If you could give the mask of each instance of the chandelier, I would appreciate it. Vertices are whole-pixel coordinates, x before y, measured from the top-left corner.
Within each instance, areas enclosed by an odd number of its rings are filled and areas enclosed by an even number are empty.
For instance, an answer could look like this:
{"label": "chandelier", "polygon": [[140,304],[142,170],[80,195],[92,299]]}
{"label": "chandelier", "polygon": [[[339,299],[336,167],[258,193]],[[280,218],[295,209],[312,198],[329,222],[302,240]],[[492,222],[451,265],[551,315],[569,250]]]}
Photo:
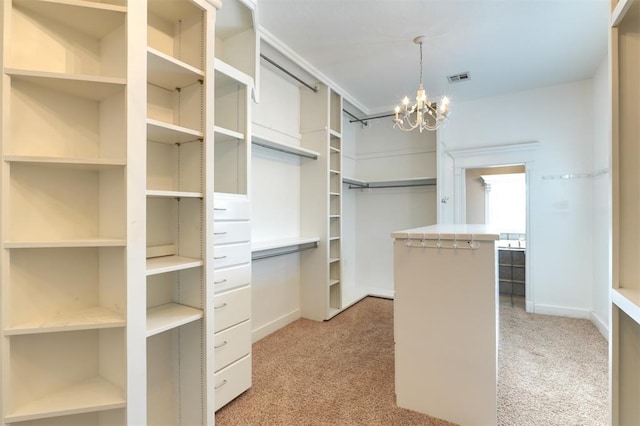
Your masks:
{"label": "chandelier", "polygon": [[409,106],[410,99],[405,96],[402,102],[402,106],[395,106],[395,115],[393,128],[398,128],[404,131],[411,131],[418,128],[421,133],[424,129],[432,131],[437,129],[447,120],[449,113],[449,100],[446,96],[442,98],[439,105],[435,102],[428,101],[423,85],[423,51],[422,47],[425,36],[418,36],[412,41],[420,46],[420,74],[419,87],[417,91],[415,102],[412,106]]}

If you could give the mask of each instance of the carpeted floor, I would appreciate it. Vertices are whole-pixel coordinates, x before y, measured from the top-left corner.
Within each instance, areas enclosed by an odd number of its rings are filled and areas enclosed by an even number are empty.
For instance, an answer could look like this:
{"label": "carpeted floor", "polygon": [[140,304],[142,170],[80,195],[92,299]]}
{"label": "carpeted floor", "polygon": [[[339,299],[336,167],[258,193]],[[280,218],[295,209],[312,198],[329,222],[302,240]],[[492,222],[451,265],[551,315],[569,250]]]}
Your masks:
{"label": "carpeted floor", "polygon": [[[393,340],[393,301],[368,297],[326,323],[301,319],[253,344],[253,387],[216,413],[216,425],[447,425],[451,423],[395,406]],[[498,421],[502,425],[599,425],[607,423],[607,369],[606,342],[588,321],[525,314],[522,309],[501,303],[501,330]]]}

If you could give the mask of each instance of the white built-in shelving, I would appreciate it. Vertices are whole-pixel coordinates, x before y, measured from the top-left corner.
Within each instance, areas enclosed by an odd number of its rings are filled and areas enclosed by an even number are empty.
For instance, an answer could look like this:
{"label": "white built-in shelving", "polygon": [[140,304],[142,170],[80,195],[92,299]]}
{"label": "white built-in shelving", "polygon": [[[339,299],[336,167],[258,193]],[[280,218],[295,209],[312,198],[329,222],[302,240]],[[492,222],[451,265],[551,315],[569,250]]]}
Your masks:
{"label": "white built-in shelving", "polygon": [[128,251],[127,222],[140,219],[126,209],[133,181],[127,174],[131,129],[130,96],[128,92],[133,82],[127,74],[129,38],[129,5],[76,0],[15,0],[3,3],[0,14],[2,42],[0,96],[2,106],[0,115],[2,168],[0,209],[2,254],[0,258],[0,299],[2,315],[1,372],[3,379],[0,424],[28,422],[32,425],[52,424],[55,418],[63,416],[70,423],[99,424],[98,416],[113,423],[126,424],[128,369],[126,342],[127,328],[134,334],[137,326],[127,321],[127,272]]}
{"label": "white built-in shelving", "polygon": [[213,310],[215,317],[215,329],[214,342],[211,347],[215,355],[215,373],[210,384],[215,396],[214,412],[251,387],[251,226],[250,205],[251,183],[250,172],[251,150],[251,106],[257,74],[258,39],[255,27],[256,3],[248,0],[226,0],[217,15],[215,37],[215,86],[213,103],[215,108],[214,143],[214,184],[215,197],[213,214],[214,220],[212,237],[214,246]]}
{"label": "white built-in shelving", "polygon": [[640,303],[640,268],[638,261],[640,250],[637,245],[637,239],[640,234],[640,206],[637,195],[637,189],[640,179],[638,134],[640,134],[640,87],[637,78],[640,72],[640,3],[636,0],[613,0],[612,5],[611,26],[612,113],[613,193],[613,286],[611,290],[612,311],[610,329],[611,401],[612,424],[640,424],[640,408],[637,403],[640,396]]}
{"label": "white built-in shelving", "polygon": [[146,119],[147,141],[146,162],[147,234],[146,286],[147,408],[148,424],[157,424],[172,419],[179,424],[213,424],[213,390],[208,386],[213,377],[213,358],[208,342],[213,336],[213,307],[208,284],[213,278],[213,252],[210,237],[213,213],[206,209],[213,204],[213,135],[206,131],[213,126],[213,107],[211,103],[214,84],[213,47],[208,33],[213,31],[216,11],[209,2],[198,0],[149,0],[147,6],[147,115]]}
{"label": "white built-in shelving", "polygon": [[304,88],[300,89],[300,119],[301,147],[319,153],[317,160],[302,164],[300,193],[301,203],[301,234],[319,235],[318,249],[308,253],[301,265],[301,313],[303,317],[318,320],[325,320],[331,318],[343,309],[342,299],[341,264],[342,161],[342,97],[328,86],[320,84],[315,92]]}

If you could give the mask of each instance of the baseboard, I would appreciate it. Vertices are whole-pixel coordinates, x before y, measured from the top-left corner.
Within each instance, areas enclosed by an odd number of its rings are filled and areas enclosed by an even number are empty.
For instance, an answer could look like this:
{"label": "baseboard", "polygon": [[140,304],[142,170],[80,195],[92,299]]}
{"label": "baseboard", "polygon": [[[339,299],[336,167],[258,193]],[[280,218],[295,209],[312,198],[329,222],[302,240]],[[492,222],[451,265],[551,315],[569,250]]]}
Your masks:
{"label": "baseboard", "polygon": [[285,326],[298,319],[301,318],[301,313],[300,309],[295,309],[295,310],[276,319],[252,331],[252,343],[254,343]]}
{"label": "baseboard", "polygon": [[608,341],[609,331],[607,324],[594,312],[592,311],[590,314],[590,318],[592,322],[605,339],[606,340]]}
{"label": "baseboard", "polygon": [[537,314],[548,315],[560,316],[573,318],[586,319],[591,319],[591,311],[566,307],[549,305],[534,304],[532,312]]}

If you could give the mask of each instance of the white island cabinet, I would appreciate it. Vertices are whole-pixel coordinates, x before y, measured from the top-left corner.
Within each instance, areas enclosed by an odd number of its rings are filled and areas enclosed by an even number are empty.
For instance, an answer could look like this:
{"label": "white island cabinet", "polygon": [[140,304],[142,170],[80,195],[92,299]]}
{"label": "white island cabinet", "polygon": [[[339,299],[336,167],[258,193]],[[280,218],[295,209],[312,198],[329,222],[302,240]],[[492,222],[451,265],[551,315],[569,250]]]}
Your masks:
{"label": "white island cabinet", "polygon": [[391,233],[394,240],[394,274],[395,288],[394,311],[395,363],[395,387],[398,406],[420,412],[463,425],[496,425],[496,413],[498,334],[498,301],[495,242],[500,235],[484,225],[436,225]]}

